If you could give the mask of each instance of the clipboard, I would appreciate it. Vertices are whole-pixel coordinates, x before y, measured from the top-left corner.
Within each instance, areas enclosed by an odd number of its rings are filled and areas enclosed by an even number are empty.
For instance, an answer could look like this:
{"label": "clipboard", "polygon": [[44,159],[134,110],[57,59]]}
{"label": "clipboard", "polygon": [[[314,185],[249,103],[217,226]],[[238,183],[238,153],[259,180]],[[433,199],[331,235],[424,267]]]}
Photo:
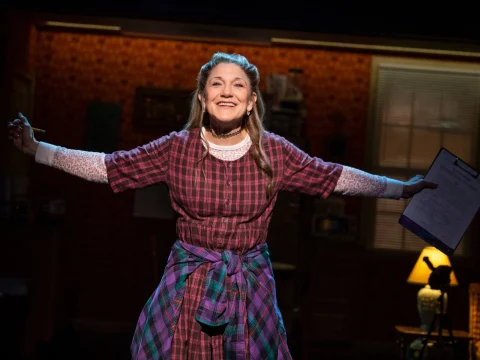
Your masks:
{"label": "clipboard", "polygon": [[425,180],[438,184],[437,189],[425,189],[413,196],[398,220],[399,224],[442,252],[449,256],[453,255],[480,206],[480,179],[479,172],[442,146],[431,164],[425,176]]}

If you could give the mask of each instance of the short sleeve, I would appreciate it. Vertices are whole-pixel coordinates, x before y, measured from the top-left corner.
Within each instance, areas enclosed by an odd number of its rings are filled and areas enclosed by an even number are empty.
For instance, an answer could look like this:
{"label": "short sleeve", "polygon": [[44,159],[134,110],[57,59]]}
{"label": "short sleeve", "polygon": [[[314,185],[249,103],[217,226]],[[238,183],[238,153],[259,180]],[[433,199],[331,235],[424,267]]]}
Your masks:
{"label": "short sleeve", "polygon": [[283,175],[280,188],[287,191],[296,191],[312,195],[319,195],[326,199],[333,191],[344,167],[339,164],[324,161],[317,157],[312,157],[282,137],[283,157]]}
{"label": "short sleeve", "polygon": [[113,191],[117,193],[130,189],[135,189],[145,187],[157,183],[167,181],[169,154],[174,135],[173,133],[155,140],[149,143],[128,151],[118,151],[105,155],[105,161],[109,183]]}

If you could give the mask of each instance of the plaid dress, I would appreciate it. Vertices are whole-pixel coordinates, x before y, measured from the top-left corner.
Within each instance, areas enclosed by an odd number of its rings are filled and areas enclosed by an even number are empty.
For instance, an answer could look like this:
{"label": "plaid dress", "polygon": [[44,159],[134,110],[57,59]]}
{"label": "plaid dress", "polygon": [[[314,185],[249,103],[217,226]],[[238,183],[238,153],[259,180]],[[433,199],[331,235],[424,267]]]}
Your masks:
{"label": "plaid dress", "polygon": [[[274,188],[272,196],[268,197],[266,192],[267,176],[259,170],[250,152],[236,161],[223,161],[208,154],[195,176],[196,165],[204,150],[199,129],[175,132],[129,151],[118,151],[105,156],[108,178],[114,192],[144,187],[160,182],[167,184],[173,209],[178,213],[176,228],[179,241],[175,242],[161,282],[146,304],[140,316],[131,348],[133,359],[290,359],[283,322],[277,306],[274,282],[265,242],[273,208],[279,191],[295,191],[326,197],[332,192],[342,171],[342,166],[311,157],[280,136],[265,131],[263,147],[273,169]],[[205,307],[223,305],[221,311],[205,312]],[[241,266],[240,274],[231,267]],[[258,293],[267,295],[258,299]]]}

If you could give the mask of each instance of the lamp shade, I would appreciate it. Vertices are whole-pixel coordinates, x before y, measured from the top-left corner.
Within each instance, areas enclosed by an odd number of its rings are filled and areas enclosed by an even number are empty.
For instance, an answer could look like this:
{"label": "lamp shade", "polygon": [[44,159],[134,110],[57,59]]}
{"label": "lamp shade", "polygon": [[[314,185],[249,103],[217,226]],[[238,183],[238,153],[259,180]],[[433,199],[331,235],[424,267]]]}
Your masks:
{"label": "lamp shade", "polygon": [[[429,278],[432,271],[430,270],[428,266],[423,259],[424,257],[428,257],[430,261],[435,268],[441,265],[451,266],[451,263],[447,255],[438,250],[434,247],[425,247],[422,251],[416,263],[407,280],[408,283],[415,284],[419,284],[424,285],[429,283]],[[458,284],[453,268],[450,274],[450,286],[457,286]]]}

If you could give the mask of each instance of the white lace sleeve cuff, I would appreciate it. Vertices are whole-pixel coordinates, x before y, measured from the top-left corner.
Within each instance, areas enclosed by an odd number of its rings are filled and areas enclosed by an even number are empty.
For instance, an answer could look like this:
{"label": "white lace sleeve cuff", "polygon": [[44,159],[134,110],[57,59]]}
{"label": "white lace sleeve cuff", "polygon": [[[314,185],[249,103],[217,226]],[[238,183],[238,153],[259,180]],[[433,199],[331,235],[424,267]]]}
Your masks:
{"label": "white lace sleeve cuff", "polygon": [[403,189],[404,183],[401,181],[394,179],[385,177],[387,182],[385,192],[383,197],[388,198],[396,199],[400,199],[403,193]]}
{"label": "white lace sleeve cuff", "polygon": [[108,183],[107,171],[104,159],[106,154],[102,153],[77,150],[73,150],[53,145],[46,143],[40,142],[35,157],[36,162],[53,167],[92,182],[104,183]]}
{"label": "white lace sleeve cuff", "polygon": [[54,155],[58,148],[58,146],[43,142],[39,142],[39,143],[35,156],[35,161],[38,163],[50,166],[52,166],[53,160]]}
{"label": "white lace sleeve cuff", "polygon": [[355,168],[344,166],[342,173],[333,192],[343,195],[362,196],[368,196],[382,198],[386,198],[399,199],[403,192],[403,182],[383,176],[371,174]]}

